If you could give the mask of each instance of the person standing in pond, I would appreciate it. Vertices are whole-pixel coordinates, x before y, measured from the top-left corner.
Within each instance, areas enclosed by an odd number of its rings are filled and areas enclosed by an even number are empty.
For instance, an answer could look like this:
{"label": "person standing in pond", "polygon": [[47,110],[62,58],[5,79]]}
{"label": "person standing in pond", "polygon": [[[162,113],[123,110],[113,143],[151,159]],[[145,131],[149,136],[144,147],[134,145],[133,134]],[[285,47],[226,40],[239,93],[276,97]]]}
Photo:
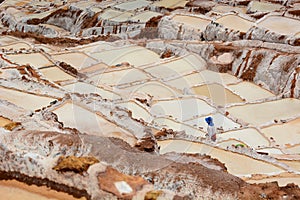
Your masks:
{"label": "person standing in pond", "polygon": [[213,118],[212,117],[209,117],[205,118],[206,123],[207,121],[208,127],[207,126],[208,137],[209,139],[215,142],[216,140],[216,129],[213,122]]}

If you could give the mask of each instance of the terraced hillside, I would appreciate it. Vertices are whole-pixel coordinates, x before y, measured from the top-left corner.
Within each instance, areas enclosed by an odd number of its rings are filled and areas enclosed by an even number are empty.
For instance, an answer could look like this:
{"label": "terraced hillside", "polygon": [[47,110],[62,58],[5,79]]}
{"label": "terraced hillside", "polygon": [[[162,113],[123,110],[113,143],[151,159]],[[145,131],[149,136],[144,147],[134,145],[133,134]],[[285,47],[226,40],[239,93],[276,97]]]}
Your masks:
{"label": "terraced hillside", "polygon": [[[139,0],[127,1],[13,1],[0,3],[1,36],[0,41],[0,192],[13,199],[108,199],[300,199],[300,112],[299,47],[300,35],[299,6],[297,1],[196,1],[172,1],[168,0],[154,1]],[[206,117],[213,117],[217,135],[216,141],[209,140]]]}

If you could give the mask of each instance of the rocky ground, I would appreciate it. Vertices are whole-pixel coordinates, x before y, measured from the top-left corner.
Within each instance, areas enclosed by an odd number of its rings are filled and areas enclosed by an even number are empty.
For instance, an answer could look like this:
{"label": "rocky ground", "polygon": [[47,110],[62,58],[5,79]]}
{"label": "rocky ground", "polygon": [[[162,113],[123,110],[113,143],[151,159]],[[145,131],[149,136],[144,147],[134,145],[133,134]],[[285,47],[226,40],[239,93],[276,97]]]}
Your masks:
{"label": "rocky ground", "polygon": [[[255,129],[259,132],[267,126],[280,125],[299,119],[299,114],[286,116],[281,119],[277,116],[271,121],[258,125],[240,121],[225,110],[238,105],[257,104],[291,98],[296,102],[300,96],[299,68],[299,50],[300,39],[299,6],[297,1],[267,1],[257,5],[257,1],[173,1],[126,1],[122,2],[108,1],[17,1],[3,1],[0,5],[1,36],[0,93],[0,180],[16,180],[30,185],[45,186],[54,190],[72,195],[76,199],[224,199],[300,199],[300,188],[291,181],[285,186],[279,186],[277,182],[250,184],[245,176],[229,173],[230,163],[222,162],[203,150],[196,153],[181,153],[171,152],[163,154],[159,142],[173,139],[194,142],[219,150],[269,164],[279,169],[281,176],[299,178],[297,143],[280,145],[270,138],[266,147],[252,147],[240,138],[235,138],[242,148],[233,145],[224,148],[217,145],[231,140],[218,140],[216,144],[206,140],[204,127],[193,128],[186,125],[188,120],[167,116],[161,116],[153,114],[156,103],[184,99],[184,95],[205,102],[223,116],[240,125],[233,130]],[[167,89],[157,92],[151,88],[140,93],[127,89],[136,86],[140,88],[148,82],[155,82],[166,87],[168,82],[204,70],[226,73],[236,82],[248,81],[268,90],[269,97],[254,100],[241,99],[242,103],[218,105],[209,97],[197,97],[186,90],[174,89],[169,96]],[[261,26],[261,22],[273,16],[281,16],[285,20],[295,20],[299,27],[286,33],[279,29]],[[153,66],[165,66],[191,55],[192,59],[186,61],[185,66],[195,62],[196,67],[188,72],[182,72],[184,67],[173,70],[174,76],[161,77],[165,70],[151,71]],[[223,16],[238,17],[249,29],[230,27],[221,21]],[[174,122],[173,126],[165,128],[151,121],[163,117]],[[264,148],[273,148],[284,152],[276,156],[267,152],[257,153]],[[101,55],[117,49],[119,53],[111,59]],[[78,85],[71,90],[66,87],[77,83],[87,84],[81,89]],[[265,173],[257,176],[272,177],[279,174]],[[132,70],[119,79],[116,79],[124,70]],[[199,135],[188,135],[192,128]],[[194,16],[200,24],[193,25]],[[121,52],[124,47],[133,51]],[[134,106],[121,107],[131,102]],[[176,123],[185,128],[178,130]],[[88,85],[92,86],[92,92],[88,92]],[[125,56],[133,52],[133,58]],[[176,20],[176,16],[183,17],[180,21]],[[109,72],[115,75],[105,77]],[[283,162],[293,162],[289,166]],[[191,116],[196,119],[204,116]],[[99,74],[105,76],[96,79]],[[174,97],[174,93],[183,93]],[[255,176],[252,172],[249,179]],[[70,58],[63,57],[73,54]],[[140,110],[135,110],[137,104]]]}

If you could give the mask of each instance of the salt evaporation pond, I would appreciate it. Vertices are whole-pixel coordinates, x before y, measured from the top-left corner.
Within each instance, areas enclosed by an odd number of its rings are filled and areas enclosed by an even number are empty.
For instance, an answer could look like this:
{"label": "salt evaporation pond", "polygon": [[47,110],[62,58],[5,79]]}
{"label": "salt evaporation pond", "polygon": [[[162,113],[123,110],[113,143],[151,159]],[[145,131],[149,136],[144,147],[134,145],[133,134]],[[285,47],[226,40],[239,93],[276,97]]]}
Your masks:
{"label": "salt evaporation pond", "polygon": [[256,126],[260,126],[265,124],[268,123],[274,123],[274,120],[277,120],[290,118],[299,115],[300,105],[300,100],[297,99],[287,98],[283,99],[274,101],[260,103],[241,105],[231,107],[227,109],[230,115]]}
{"label": "salt evaporation pond", "polygon": [[215,158],[224,163],[227,168],[228,172],[234,175],[241,177],[248,177],[254,174],[263,174],[268,175],[279,174],[285,171],[279,167],[269,163],[246,156],[241,154],[228,151],[210,146],[200,143],[191,142],[183,140],[165,140],[163,141],[158,141],[158,145],[160,146],[160,153],[162,154],[170,152],[185,153],[197,153],[210,155],[213,158]]}
{"label": "salt evaporation pond", "polygon": [[127,131],[112,123],[105,119],[99,115],[85,109],[78,105],[70,103],[66,103],[52,112],[57,113],[59,121],[63,122],[65,127],[75,128],[84,133],[101,136],[112,137],[117,137],[127,142],[132,145],[135,144],[136,140],[134,136]]}
{"label": "salt evaporation pond", "polygon": [[47,97],[35,95],[10,89],[5,89],[7,88],[0,87],[0,98],[4,100],[6,100],[12,103],[25,109],[33,111],[47,106],[51,104],[49,103],[53,101],[56,99]]}
{"label": "salt evaporation pond", "polygon": [[217,84],[205,84],[207,85],[196,86],[192,88],[192,91],[196,94],[201,96],[205,96],[211,99],[215,104],[220,105],[224,105],[232,103],[240,103],[244,102],[242,98],[226,88],[221,85]]}

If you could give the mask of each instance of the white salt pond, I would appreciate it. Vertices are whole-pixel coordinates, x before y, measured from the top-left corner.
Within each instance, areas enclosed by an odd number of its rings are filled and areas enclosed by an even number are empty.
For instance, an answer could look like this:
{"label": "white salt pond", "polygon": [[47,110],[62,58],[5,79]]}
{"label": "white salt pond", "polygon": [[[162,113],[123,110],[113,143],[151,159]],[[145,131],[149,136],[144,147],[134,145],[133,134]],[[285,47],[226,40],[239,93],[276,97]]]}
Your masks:
{"label": "white salt pond", "polygon": [[126,70],[122,70],[104,73],[102,73],[98,75],[92,76],[94,77],[89,78],[89,80],[94,82],[97,85],[106,85],[113,86],[118,85],[135,82],[145,80],[145,81],[150,78],[148,75],[140,70],[136,69],[128,69]]}
{"label": "white salt pond", "polygon": [[270,12],[278,10],[281,10],[279,9],[284,7],[283,6],[279,4],[270,3],[266,2],[255,1],[251,1],[249,5],[248,6],[248,10],[251,12]]}
{"label": "white salt pond", "polygon": [[104,20],[113,18],[118,16],[122,14],[123,12],[111,9],[105,9],[103,13],[98,16],[102,17],[100,18]]}
{"label": "white salt pond", "polygon": [[218,140],[223,140],[234,139],[238,140],[247,145],[251,147],[256,148],[264,146],[269,146],[269,141],[260,133],[255,129],[253,128],[247,128],[245,129],[230,131],[220,134],[217,135]]}
{"label": "white salt pond", "polygon": [[206,66],[206,62],[199,56],[198,56],[191,54],[190,55],[174,60],[169,61],[169,62],[154,66],[155,67],[150,67],[145,69],[145,71],[149,73],[153,76],[157,78],[165,78],[176,77],[197,71],[203,70]]}
{"label": "white salt pond", "polygon": [[191,142],[183,140],[165,140],[163,141],[158,141],[158,145],[160,146],[160,153],[162,154],[170,152],[185,153],[197,153],[209,155],[213,158],[217,158],[220,162],[224,163],[227,168],[228,172],[234,175],[241,177],[245,177],[250,176],[253,174],[264,174],[268,175],[279,174],[285,171],[284,170],[272,164],[262,161],[254,159],[245,155],[224,150],[220,149],[200,143]]}
{"label": "white salt pond", "polygon": [[191,88],[193,93],[197,95],[209,97],[216,105],[221,105],[223,106],[227,104],[234,103],[240,103],[244,102],[242,98],[236,94],[234,94],[234,93],[223,86],[219,84],[204,84],[206,85],[196,86]]}
{"label": "white salt pond", "polygon": [[96,64],[99,62],[97,60],[83,53],[79,52],[72,52],[70,53],[65,53],[53,55],[51,55],[52,58],[57,61],[62,61],[66,63],[79,70]]}
{"label": "white salt pond", "polygon": [[160,129],[164,128],[169,129],[171,129],[175,131],[186,131],[184,132],[188,135],[192,135],[198,137],[205,137],[205,132],[202,131],[196,128],[194,128],[188,125],[181,123],[175,121],[170,119],[164,118],[156,118],[153,120],[153,124],[154,124],[156,128]]}
{"label": "white salt pond", "polygon": [[139,120],[141,119],[146,122],[148,123],[152,122],[153,118],[147,110],[141,106],[134,102],[130,101],[130,102],[121,103],[117,104],[119,106],[123,108],[125,108],[131,111],[132,113],[132,117]]}
{"label": "white salt pond", "polygon": [[141,13],[140,13],[130,18],[130,20],[136,22],[145,23],[150,20],[150,19],[154,17],[160,16],[163,15],[157,12],[150,11],[146,11]]}
{"label": "white salt pond", "polygon": [[180,94],[178,92],[168,86],[161,83],[157,81],[151,81],[142,84],[136,85],[130,87],[122,88],[123,89],[130,92],[130,94],[140,93],[143,94],[151,95],[153,98],[153,100],[159,100],[157,99],[167,98],[176,97]]}
{"label": "white salt pond", "polygon": [[299,20],[286,17],[278,16],[267,16],[258,22],[258,26],[268,29],[271,31],[281,34],[286,35],[295,35],[300,32],[300,22]]}
{"label": "white salt pond", "polygon": [[194,127],[202,127],[204,132],[206,132],[207,124],[205,120],[205,118],[210,116],[212,117],[216,128],[218,129],[222,129],[223,131],[227,131],[239,128],[240,126],[241,125],[237,123],[226,117],[220,113],[214,113],[210,115],[198,118],[183,122],[186,124],[188,124]]}
{"label": "white salt pond", "polygon": [[136,140],[134,136],[127,131],[112,123],[100,116],[75,104],[70,103],[66,103],[52,112],[56,113],[58,116],[58,120],[62,122],[65,127],[75,128],[84,133],[101,136],[112,137],[117,137],[127,142],[132,145],[135,144]]}
{"label": "white salt pond", "polygon": [[110,19],[110,20],[115,22],[119,22],[119,23],[128,21],[129,18],[133,16],[133,13],[129,12],[125,12],[120,15]]}
{"label": "white salt pond", "polygon": [[47,68],[43,68],[38,70],[49,80],[55,82],[57,82],[69,80],[75,80],[75,78],[57,67],[51,67]]}
{"label": "white salt pond", "polygon": [[268,98],[276,96],[274,94],[269,91],[262,88],[250,82],[244,81],[243,82],[236,84],[228,85],[228,88],[232,91],[240,96],[248,102],[250,102]]}
{"label": "white salt pond", "polygon": [[245,33],[254,25],[253,22],[252,22],[237,15],[233,14],[229,14],[224,16],[223,16],[217,19],[216,22],[224,26],[225,27],[232,29],[236,31],[244,32]]}
{"label": "white salt pond", "polygon": [[188,25],[198,29],[202,31],[204,31],[206,28],[209,23],[210,25],[211,20],[198,17],[190,16],[179,15],[175,15],[172,19],[175,21],[181,23],[185,23],[183,24]]}
{"label": "white salt pond", "polygon": [[53,65],[53,63],[45,57],[45,56],[40,53],[33,53],[29,54],[16,54],[6,55],[7,58],[11,61],[20,65],[24,65],[28,64],[32,66],[37,68],[49,66]]}
{"label": "white salt pond", "polygon": [[162,116],[160,117],[170,116],[177,121],[183,121],[212,113],[216,110],[215,109],[202,100],[194,98],[187,98],[183,99],[179,99],[169,100],[159,101],[153,104],[150,110],[151,114],[154,116]]}
{"label": "white salt pond", "polygon": [[5,89],[7,88],[0,87],[0,99],[9,101],[10,102],[18,106],[28,110],[32,110],[33,111],[47,106],[51,104],[49,103],[55,100],[55,99],[47,97],[30,94],[23,92],[18,91],[10,89]]}
{"label": "white salt pond", "polygon": [[133,1],[129,1],[122,3],[118,4],[115,6],[113,7],[123,10],[134,10],[144,7],[148,6],[151,2],[150,1],[142,0],[135,0]]}
{"label": "white salt pond", "polygon": [[155,6],[159,7],[163,7],[172,9],[180,7],[185,7],[185,5],[189,2],[186,0],[163,0],[159,1],[155,1],[153,4]]}
{"label": "white salt pond", "polygon": [[117,94],[113,92],[95,86],[87,83],[81,82],[77,82],[67,85],[63,86],[63,88],[71,92],[76,93],[84,94],[88,94],[92,93],[100,95],[101,97],[105,99],[114,100],[121,99],[121,97]]}
{"label": "white salt pond", "polygon": [[274,101],[260,103],[241,105],[235,106],[228,108],[228,111],[230,115],[243,121],[254,125],[259,126],[263,125],[267,123],[274,123],[274,120],[286,119],[295,116],[299,115],[300,105],[300,100],[297,99],[287,98],[283,99]]}
{"label": "white salt pond", "polygon": [[268,127],[263,128],[262,131],[268,138],[272,137],[275,141],[276,144],[284,146],[286,144],[294,145],[295,144],[299,144],[300,142],[300,118],[293,120],[286,123],[282,124],[273,125]]}
{"label": "white salt pond", "polygon": [[92,53],[91,56],[103,62],[108,65],[115,65],[120,64],[124,62],[128,62],[128,63],[137,67],[138,66],[144,65],[157,62],[160,61],[159,55],[143,47],[135,46],[127,46],[129,47],[118,48],[111,50],[104,51]]}
{"label": "white salt pond", "polygon": [[166,84],[171,85],[171,86],[176,88],[182,90],[185,88],[189,88],[196,85],[199,85],[211,83],[216,83],[224,85],[229,84],[236,83],[240,80],[236,78],[236,77],[226,73],[219,73],[208,70],[202,70],[204,71],[194,73],[184,76],[168,81],[166,81]]}

